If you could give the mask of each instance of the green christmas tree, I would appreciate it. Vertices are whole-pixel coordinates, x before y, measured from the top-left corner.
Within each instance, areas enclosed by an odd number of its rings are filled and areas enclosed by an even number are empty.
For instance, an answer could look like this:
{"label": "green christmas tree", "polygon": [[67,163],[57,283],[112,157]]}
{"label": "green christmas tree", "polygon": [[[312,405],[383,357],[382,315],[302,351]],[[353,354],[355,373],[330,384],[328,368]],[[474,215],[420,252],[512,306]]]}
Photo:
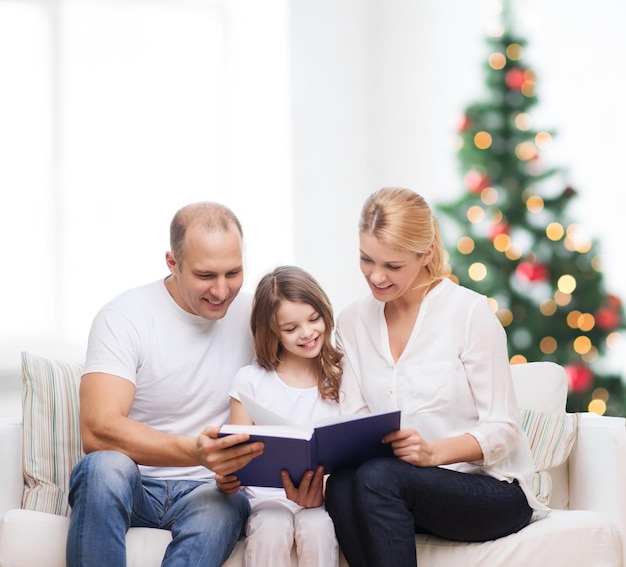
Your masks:
{"label": "green christmas tree", "polygon": [[504,7],[501,34],[487,37],[486,85],[488,94],[485,100],[468,106],[460,124],[458,158],[465,187],[459,199],[437,205],[446,247],[449,253],[452,279],[489,297],[495,312],[506,330],[511,363],[546,360],[563,364],[569,377],[568,411],[589,411],[609,415],[626,415],[626,401],[622,378],[605,365],[607,349],[621,339],[625,324],[622,301],[605,290],[597,243],[586,235],[582,227],[567,218],[567,207],[576,196],[576,190],[564,183],[561,169],[544,165],[541,152],[552,142],[554,132],[533,129],[530,110],[537,104],[535,71],[524,61],[525,40],[515,34],[509,7]]}

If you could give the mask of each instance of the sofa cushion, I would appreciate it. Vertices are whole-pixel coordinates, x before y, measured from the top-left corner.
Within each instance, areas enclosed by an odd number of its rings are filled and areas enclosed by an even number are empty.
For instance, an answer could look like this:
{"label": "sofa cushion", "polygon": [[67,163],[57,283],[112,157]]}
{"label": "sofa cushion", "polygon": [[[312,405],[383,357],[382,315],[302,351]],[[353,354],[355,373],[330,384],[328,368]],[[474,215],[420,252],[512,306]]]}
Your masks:
{"label": "sofa cushion", "polygon": [[567,459],[575,441],[578,423],[578,414],[567,413],[553,414],[527,409],[520,411],[520,424],[528,438],[534,462],[535,473],[533,479],[533,488],[538,499],[545,504],[549,504],[552,488],[552,480],[550,470],[563,464]]}
{"label": "sofa cushion", "polygon": [[[480,567],[498,565],[510,567],[552,567],[560,565],[571,567],[616,567],[622,565],[622,541],[618,529],[603,516],[594,512],[556,510],[545,518],[534,522],[519,532],[497,540],[472,544],[454,542],[427,535],[416,535],[416,545],[420,567],[439,567],[443,565],[462,565],[466,567]],[[13,510],[0,519],[0,564],[15,567],[65,567],[65,544],[69,522],[69,518],[21,510]],[[160,565],[163,553],[171,538],[170,532],[151,528],[131,528],[126,537],[128,567],[156,567]],[[240,567],[243,563],[243,545],[241,540],[223,567]],[[297,565],[296,553],[292,551],[292,567]],[[342,555],[339,567],[348,567]]]}
{"label": "sofa cushion", "polygon": [[619,529],[600,513],[583,510],[553,510],[547,517],[533,522],[520,531],[499,539],[480,543],[462,543],[449,541],[427,535],[416,535],[416,542],[419,567],[451,566],[476,567],[502,566],[511,567],[553,567],[557,566],[578,567],[618,567],[622,565],[622,541]]}
{"label": "sofa cushion", "polygon": [[[66,543],[70,520],[66,517],[27,510],[14,509],[0,519],[0,566],[13,567],[66,567]],[[171,531],[153,528],[131,527],[126,534],[126,567],[160,567],[164,553],[171,539]],[[240,540],[223,567],[241,567],[243,563],[244,549],[243,540]],[[291,567],[296,567],[298,563],[295,546],[292,550]],[[348,567],[345,558],[341,554],[339,567]]]}
{"label": "sofa cushion", "polygon": [[70,511],[67,496],[70,475],[73,467],[82,455],[80,439],[78,387],[82,371],[82,366],[47,359],[27,352],[22,352],[23,403],[23,468],[25,485],[22,505],[24,509],[60,515],[68,515]]}

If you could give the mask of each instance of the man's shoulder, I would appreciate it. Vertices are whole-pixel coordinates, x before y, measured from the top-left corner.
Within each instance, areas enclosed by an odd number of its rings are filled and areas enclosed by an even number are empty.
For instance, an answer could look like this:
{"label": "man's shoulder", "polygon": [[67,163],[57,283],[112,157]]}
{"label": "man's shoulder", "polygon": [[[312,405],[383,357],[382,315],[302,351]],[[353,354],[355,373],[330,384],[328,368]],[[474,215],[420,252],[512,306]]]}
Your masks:
{"label": "man's shoulder", "polygon": [[252,306],[252,302],[253,296],[250,292],[241,290],[238,294],[234,301],[230,305],[224,318],[226,321],[233,320],[235,321],[245,319],[247,324],[249,324],[250,317]]}
{"label": "man's shoulder", "polygon": [[102,309],[113,308],[123,308],[127,306],[135,306],[144,302],[150,302],[163,295],[165,288],[162,278],[150,283],[128,289],[120,293],[104,305]]}

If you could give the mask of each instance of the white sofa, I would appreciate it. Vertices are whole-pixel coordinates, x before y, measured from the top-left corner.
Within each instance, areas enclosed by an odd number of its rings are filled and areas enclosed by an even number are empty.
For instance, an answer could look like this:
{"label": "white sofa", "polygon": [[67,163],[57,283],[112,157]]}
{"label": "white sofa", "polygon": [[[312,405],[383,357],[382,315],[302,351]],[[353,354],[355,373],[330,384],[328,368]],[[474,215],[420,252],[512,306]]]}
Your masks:
{"label": "white sofa", "polygon": [[[545,493],[551,482],[550,505],[553,510],[547,518],[534,522],[516,534],[492,542],[470,544],[450,542],[431,536],[416,536],[419,567],[463,566],[468,567],[552,567],[562,565],[570,567],[618,567],[624,564],[623,537],[626,533],[626,434],[624,419],[583,414],[565,414],[566,378],[561,366],[543,362],[512,366],[519,406],[535,417],[549,418],[548,422],[534,419],[535,430],[527,431],[537,457],[544,460],[536,468],[548,468],[542,473],[541,488]],[[26,502],[31,509],[34,503],[26,497],[32,489],[32,471],[24,472],[33,453],[29,436],[23,434],[44,426],[37,422],[46,418],[33,396],[32,376],[24,376],[25,399],[23,423],[17,420],[0,420],[0,567],[65,567],[65,541],[69,520],[66,516],[23,508]],[[128,567],[158,567],[170,537],[169,531],[132,527],[127,536]],[[45,399],[55,397],[53,422],[75,399],[74,388],[81,369],[76,369],[65,394],[55,390],[56,361],[38,360],[47,370],[46,386],[41,391]],[[550,460],[567,460],[554,468],[536,451],[552,443]],[[225,567],[242,565],[242,545],[240,541]],[[62,426],[51,429],[69,431],[69,437],[76,436],[76,422],[64,420]],[[55,475],[61,466],[55,463]],[[348,567],[342,556],[341,566]],[[558,423],[567,425],[558,430]],[[573,432],[566,429],[573,424]]]}

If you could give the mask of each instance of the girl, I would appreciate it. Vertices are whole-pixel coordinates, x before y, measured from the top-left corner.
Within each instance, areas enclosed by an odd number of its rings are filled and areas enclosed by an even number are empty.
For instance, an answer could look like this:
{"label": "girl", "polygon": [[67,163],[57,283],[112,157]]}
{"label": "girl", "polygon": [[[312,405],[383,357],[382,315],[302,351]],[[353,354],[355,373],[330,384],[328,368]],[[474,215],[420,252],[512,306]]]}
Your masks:
{"label": "girl", "polygon": [[351,567],[381,567],[391,564],[398,567],[416,567],[415,533],[428,533],[452,540],[474,542],[496,539],[515,532],[549,511],[536,498],[531,487],[533,468],[531,453],[518,422],[518,410],[510,372],[505,332],[485,297],[445,278],[444,257],[437,223],[423,198],[409,189],[384,188],[370,196],[364,204],[359,225],[361,270],[372,294],[354,303],[340,314],[337,325],[337,344],[344,354],[342,413],[402,409],[402,428],[382,439],[392,445],[396,458],[373,459],[358,467],[338,470],[329,477],[325,501],[345,557]]}
{"label": "girl", "polygon": [[[249,396],[262,406],[298,425],[309,426],[326,417],[339,414],[339,388],[342,371],[340,366],[341,354],[332,344],[331,337],[334,325],[333,311],[327,296],[313,277],[298,267],[283,266],[264,276],[259,283],[254,297],[251,320],[256,362],[239,370],[231,391],[231,424],[253,424],[240,401],[241,394]],[[291,565],[291,551],[295,540],[299,565],[310,567],[331,567],[339,565],[339,552],[332,522],[323,505],[323,467],[316,471],[309,471],[297,488],[285,472],[283,478],[285,489],[249,487],[244,488],[250,499],[252,510],[246,528],[244,563],[246,567],[266,565],[287,567]],[[239,489],[239,481],[232,475],[219,479],[220,488],[229,494]]]}

